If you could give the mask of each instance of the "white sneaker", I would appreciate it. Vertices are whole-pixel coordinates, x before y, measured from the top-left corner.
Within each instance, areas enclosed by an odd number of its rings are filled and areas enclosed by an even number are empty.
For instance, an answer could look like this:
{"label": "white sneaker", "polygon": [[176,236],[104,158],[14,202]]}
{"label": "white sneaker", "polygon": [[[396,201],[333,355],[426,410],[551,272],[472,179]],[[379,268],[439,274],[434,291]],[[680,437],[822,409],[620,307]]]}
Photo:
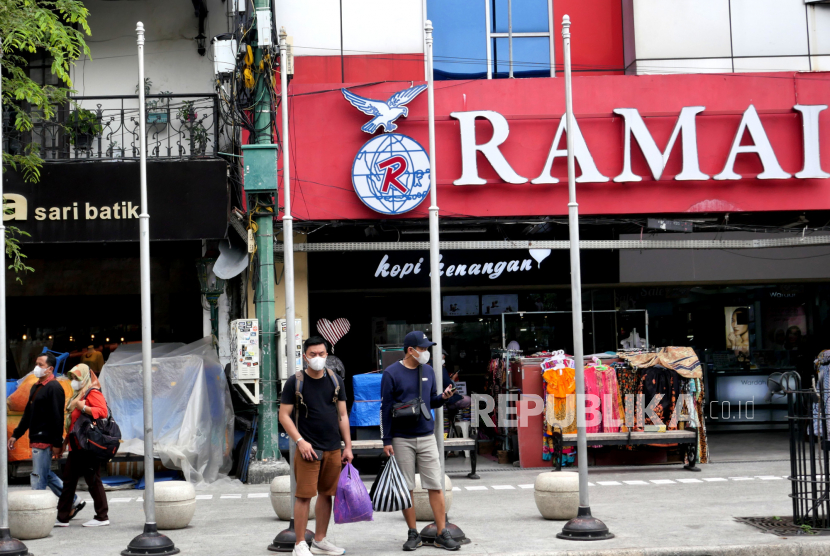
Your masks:
{"label": "white sneaker", "polygon": [[300,543],[295,545],[294,550],[293,548],[292,556],[312,556],[308,546],[305,541],[301,541]]}
{"label": "white sneaker", "polygon": [[69,527],[69,522],[61,522],[56,520],[54,527]]}
{"label": "white sneaker", "polygon": [[312,554],[334,556],[340,556],[345,554],[346,550],[336,546],[327,539],[329,538],[325,538],[319,542],[315,540],[312,542],[311,551]]}
{"label": "white sneaker", "polygon": [[95,519],[93,519],[83,524],[83,527],[95,527],[106,526],[110,525],[110,521],[109,520],[103,521],[99,521]]}

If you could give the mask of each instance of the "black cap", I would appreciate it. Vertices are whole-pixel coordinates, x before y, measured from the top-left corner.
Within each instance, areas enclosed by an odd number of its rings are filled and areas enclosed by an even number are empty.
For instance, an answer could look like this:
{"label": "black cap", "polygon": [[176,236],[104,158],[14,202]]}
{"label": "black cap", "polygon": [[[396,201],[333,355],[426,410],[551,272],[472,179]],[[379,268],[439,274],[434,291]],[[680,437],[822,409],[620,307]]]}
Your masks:
{"label": "black cap", "polygon": [[435,343],[430,341],[426,334],[421,331],[414,331],[406,334],[403,345],[404,351],[405,353],[411,347],[415,347],[428,348],[436,345]]}

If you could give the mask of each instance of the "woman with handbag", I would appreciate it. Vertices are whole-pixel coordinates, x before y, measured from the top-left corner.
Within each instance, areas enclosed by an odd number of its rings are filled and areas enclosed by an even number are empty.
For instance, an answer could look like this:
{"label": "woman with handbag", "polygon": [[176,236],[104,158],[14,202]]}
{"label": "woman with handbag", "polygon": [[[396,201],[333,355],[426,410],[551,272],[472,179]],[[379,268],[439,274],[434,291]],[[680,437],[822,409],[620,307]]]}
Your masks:
{"label": "woman with handbag", "polygon": [[72,503],[79,478],[84,477],[93,500],[96,513],[94,519],[83,524],[84,527],[106,526],[110,524],[108,517],[108,504],[100,473],[101,460],[92,452],[80,448],[78,441],[72,433],[73,427],[82,414],[87,415],[94,419],[105,419],[108,415],[108,408],[96,377],[85,364],[78,364],[66,374],[70,378],[74,394],[66,405],[67,415],[65,424],[67,435],[65,442],[70,449],[64,473],[64,488],[58,503],[58,521],[55,526],[67,527],[72,513]]}

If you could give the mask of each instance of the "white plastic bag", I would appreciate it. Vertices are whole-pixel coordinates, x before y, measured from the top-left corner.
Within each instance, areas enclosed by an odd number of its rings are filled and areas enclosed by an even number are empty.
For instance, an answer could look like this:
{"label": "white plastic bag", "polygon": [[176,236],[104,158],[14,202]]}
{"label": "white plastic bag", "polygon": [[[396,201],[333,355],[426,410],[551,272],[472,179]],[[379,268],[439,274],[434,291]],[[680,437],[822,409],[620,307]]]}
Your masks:
{"label": "white plastic bag", "polygon": [[372,505],[374,511],[383,512],[395,512],[412,507],[412,500],[404,477],[397,464],[394,455],[387,462],[376,478],[371,490]]}

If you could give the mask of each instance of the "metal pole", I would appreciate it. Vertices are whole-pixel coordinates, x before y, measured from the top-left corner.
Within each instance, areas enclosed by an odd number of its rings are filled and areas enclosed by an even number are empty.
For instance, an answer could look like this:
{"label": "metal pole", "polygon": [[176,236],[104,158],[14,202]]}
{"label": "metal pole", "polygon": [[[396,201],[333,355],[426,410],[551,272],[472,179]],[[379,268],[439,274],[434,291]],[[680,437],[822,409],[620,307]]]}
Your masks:
{"label": "metal pole", "polygon": [[[433,27],[431,21],[427,20],[425,26],[427,56],[428,88],[428,128],[429,134],[430,190],[429,226],[430,262],[430,283],[432,326],[432,341],[436,343],[433,349],[433,359],[435,374],[436,386],[439,393],[443,391],[442,356],[441,313],[439,230],[439,208],[437,204],[436,152],[435,139],[433,59]],[[444,465],[443,406],[435,410],[435,433],[441,464],[441,475],[444,476]]]}
{"label": "metal pole", "polygon": [[[276,330],[274,301],[275,297],[274,246],[274,217],[277,210],[275,205],[274,212],[259,209],[255,214],[257,229],[256,237],[258,258],[257,271],[259,277],[256,294],[256,314],[259,321],[262,359],[260,368],[261,402],[259,409],[257,445],[257,461],[280,459],[278,444],[278,413],[276,357],[275,340]],[[274,123],[271,112],[271,94],[268,90],[272,80],[264,70],[257,79],[254,96],[255,128],[257,132],[250,140],[252,144],[265,146],[269,155],[269,164],[277,165],[276,156],[277,146],[273,144]],[[254,66],[259,68],[265,57],[267,47],[261,45],[267,37],[258,35],[254,56]],[[257,194],[265,197],[264,204],[270,204],[272,196],[278,200],[277,183],[268,184],[269,191]],[[255,0],[255,9],[270,8],[269,0]],[[283,61],[280,72],[285,75],[287,64]],[[255,180],[254,174],[249,176]]]}
{"label": "metal pole", "polygon": [[[443,392],[441,313],[439,230],[439,210],[437,202],[436,149],[435,139],[433,49],[433,27],[430,20],[425,21],[425,39],[427,59],[428,113],[430,184],[429,230],[431,311],[432,319],[432,341],[436,344],[433,348],[433,363],[437,392]],[[441,472],[441,482],[445,487],[445,458],[444,447],[443,406],[435,409],[434,433],[440,460]],[[445,528],[450,531],[452,538],[459,542],[469,542],[461,529],[449,522],[447,517]],[[442,531],[437,530],[437,524],[433,522],[421,531],[421,537],[426,541],[435,539]]]}
{"label": "metal pole", "polygon": [[568,167],[570,253],[572,296],[572,311],[575,375],[577,427],[577,449],[579,484],[579,506],[578,517],[569,521],[558,536],[559,538],[579,540],[597,540],[613,538],[604,524],[591,516],[589,501],[586,422],[585,417],[585,390],[583,336],[578,209],[576,199],[574,146],[573,135],[574,123],[572,93],[572,82],[570,56],[570,16],[564,15],[562,34],[564,45],[563,54],[564,56]]}
{"label": "metal pole", "polygon": [[138,39],[139,103],[140,141],[140,192],[141,212],[139,216],[140,230],[140,274],[142,353],[144,428],[144,455],[145,477],[144,510],[147,523],[155,523],[154,502],[153,434],[152,391],[152,341],[149,230],[149,216],[147,203],[146,152],[144,89],[141,85],[144,81],[144,27],[140,22],[137,27]]}
{"label": "metal pole", "polygon": [[[3,401],[3,406],[0,410],[0,554],[15,554],[24,555],[28,554],[28,549],[21,541],[11,538],[9,527],[8,500],[8,476],[7,425],[6,386],[7,370],[6,366],[7,348],[5,271],[5,260],[0,270],[0,397]],[[2,259],[5,259],[5,204],[3,196],[2,131],[2,79],[0,79],[0,203],[3,207],[2,216],[0,220],[0,237],[3,243]],[[2,57],[2,39],[0,39],[0,60]]]}
{"label": "metal pole", "polygon": [[491,27],[491,23],[490,0],[483,0],[485,5],[486,42],[486,52],[487,74],[487,79],[492,79],[492,50]]}
{"label": "metal pole", "polygon": [[509,77],[512,78],[514,77],[513,66],[513,51],[512,18],[512,0],[508,0],[508,30],[509,52]]}
{"label": "metal pole", "polygon": [[549,28],[549,45],[550,67],[550,77],[556,77],[555,68],[555,39],[554,41],[555,34],[554,27],[555,29],[553,4],[553,0],[548,0]]}
{"label": "metal pole", "polygon": [[[287,72],[281,70],[281,101],[282,137],[283,201],[284,205],[282,222],[283,226],[285,289],[287,352],[287,368],[292,371],[295,364],[295,285],[293,247],[293,218],[291,214],[291,200],[290,177],[288,103],[288,89]],[[281,68],[287,68],[287,34],[283,26],[280,31],[280,39],[279,46],[280,50]],[[296,487],[293,472],[291,476],[292,498]],[[295,450],[291,450],[291,458],[293,459]]]}
{"label": "metal pole", "polygon": [[144,46],[145,40],[143,23],[137,22],[139,103],[140,161],[140,197],[141,211],[139,215],[140,235],[140,276],[142,351],[144,439],[144,475],[145,481],[144,504],[145,521],[144,532],[132,541],[121,555],[130,556],[138,554],[177,554],[179,551],[170,539],[158,533],[155,516],[153,438],[152,337],[151,310],[150,242],[150,227],[148,207],[146,161],[146,115],[144,81]]}

